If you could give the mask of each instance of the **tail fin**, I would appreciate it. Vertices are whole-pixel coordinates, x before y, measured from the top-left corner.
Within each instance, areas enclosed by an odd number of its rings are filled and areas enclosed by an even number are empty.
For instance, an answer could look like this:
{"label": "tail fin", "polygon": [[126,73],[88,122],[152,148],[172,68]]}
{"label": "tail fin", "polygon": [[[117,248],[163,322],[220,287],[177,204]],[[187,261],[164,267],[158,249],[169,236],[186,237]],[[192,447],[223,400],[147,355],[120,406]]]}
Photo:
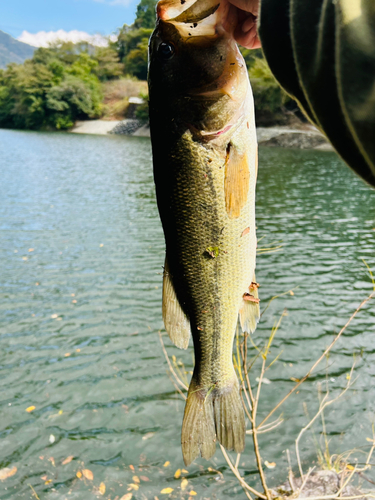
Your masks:
{"label": "tail fin", "polygon": [[199,455],[208,460],[216,452],[216,439],[227,449],[240,453],[244,450],[245,442],[245,418],[239,391],[238,381],[236,379],[230,386],[219,389],[198,389],[193,378],[190,385],[188,397],[186,403],[182,429],[182,449],[185,465],[188,465]]}
{"label": "tail fin", "polygon": [[217,436],[220,443],[228,450],[234,450],[238,453],[244,452],[245,442],[245,435],[246,427],[243,407],[239,392],[239,387],[236,379],[236,383],[232,386],[221,390],[221,394],[215,397],[214,402],[214,417]]}

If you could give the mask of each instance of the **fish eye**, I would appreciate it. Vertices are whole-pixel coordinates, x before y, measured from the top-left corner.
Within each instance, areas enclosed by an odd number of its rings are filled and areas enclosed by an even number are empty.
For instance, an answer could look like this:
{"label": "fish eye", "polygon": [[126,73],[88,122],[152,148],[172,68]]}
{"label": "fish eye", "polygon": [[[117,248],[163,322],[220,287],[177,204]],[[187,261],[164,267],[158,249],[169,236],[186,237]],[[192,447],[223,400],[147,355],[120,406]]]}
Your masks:
{"label": "fish eye", "polygon": [[166,42],[163,42],[159,45],[158,49],[158,53],[162,60],[168,60],[170,59],[174,56],[175,50],[174,46],[170,43]]}

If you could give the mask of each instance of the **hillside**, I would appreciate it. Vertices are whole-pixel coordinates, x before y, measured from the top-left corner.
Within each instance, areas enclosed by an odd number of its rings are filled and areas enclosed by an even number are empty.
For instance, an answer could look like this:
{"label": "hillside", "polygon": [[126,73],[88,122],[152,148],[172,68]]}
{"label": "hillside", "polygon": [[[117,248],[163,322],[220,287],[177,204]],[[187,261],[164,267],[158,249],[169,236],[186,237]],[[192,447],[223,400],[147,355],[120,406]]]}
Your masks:
{"label": "hillside", "polygon": [[0,30],[0,68],[6,68],[6,65],[12,62],[19,63],[23,63],[27,59],[31,58],[34,52],[35,48],[27,44],[18,41],[6,33]]}

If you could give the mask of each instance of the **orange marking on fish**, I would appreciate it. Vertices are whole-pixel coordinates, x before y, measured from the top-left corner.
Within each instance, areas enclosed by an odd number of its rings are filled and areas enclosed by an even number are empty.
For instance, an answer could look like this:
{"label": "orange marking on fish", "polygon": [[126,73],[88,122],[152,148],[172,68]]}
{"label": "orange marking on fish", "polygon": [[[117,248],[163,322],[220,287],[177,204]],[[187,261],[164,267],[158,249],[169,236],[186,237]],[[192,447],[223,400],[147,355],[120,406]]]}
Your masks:
{"label": "orange marking on fish", "polygon": [[252,295],[248,293],[245,293],[243,296],[243,300],[258,304],[259,304],[260,300],[260,299],[255,297]]}
{"label": "orange marking on fish", "polygon": [[246,154],[240,154],[237,149],[230,142],[227,147],[227,153],[225,163],[225,178],[224,182],[225,200],[226,209],[227,213],[230,218],[237,218],[240,216],[241,210],[246,203],[249,189],[249,184],[250,176],[247,155]]}
{"label": "orange marking on fish", "polygon": [[250,286],[249,285],[249,289],[250,291],[257,290],[259,287],[260,286],[259,283],[255,282],[252,282]]}

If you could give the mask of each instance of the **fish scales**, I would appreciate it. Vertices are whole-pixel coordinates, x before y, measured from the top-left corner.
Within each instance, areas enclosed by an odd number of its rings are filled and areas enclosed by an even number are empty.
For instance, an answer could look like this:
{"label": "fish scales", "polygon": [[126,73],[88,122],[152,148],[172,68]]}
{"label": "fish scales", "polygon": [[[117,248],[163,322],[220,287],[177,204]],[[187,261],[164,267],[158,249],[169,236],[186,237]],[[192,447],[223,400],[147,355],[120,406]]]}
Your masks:
{"label": "fish scales", "polygon": [[[238,383],[232,362],[233,342],[240,311],[242,325],[254,329],[259,316],[258,304],[243,300],[254,278],[256,247],[255,222],[255,187],[257,171],[257,149],[252,95],[245,64],[232,38],[219,27],[228,10],[223,3],[207,19],[195,41],[184,34],[185,26],[168,18],[168,12],[175,3],[163,0],[158,5],[159,21],[150,43],[149,93],[150,97],[150,122],[157,201],[166,241],[166,260],[163,289],[163,316],[167,331],[177,346],[187,348],[190,330],[194,341],[195,365],[187,399],[182,431],[182,446],[185,463],[189,464],[198,455],[208,458],[214,454],[216,439],[228,448],[240,452],[244,446],[245,424]],[[209,11],[206,0],[188,3],[187,9],[193,4],[195,20],[200,11]],[[163,44],[171,44],[172,55]],[[189,19],[187,10],[182,13]]]}

